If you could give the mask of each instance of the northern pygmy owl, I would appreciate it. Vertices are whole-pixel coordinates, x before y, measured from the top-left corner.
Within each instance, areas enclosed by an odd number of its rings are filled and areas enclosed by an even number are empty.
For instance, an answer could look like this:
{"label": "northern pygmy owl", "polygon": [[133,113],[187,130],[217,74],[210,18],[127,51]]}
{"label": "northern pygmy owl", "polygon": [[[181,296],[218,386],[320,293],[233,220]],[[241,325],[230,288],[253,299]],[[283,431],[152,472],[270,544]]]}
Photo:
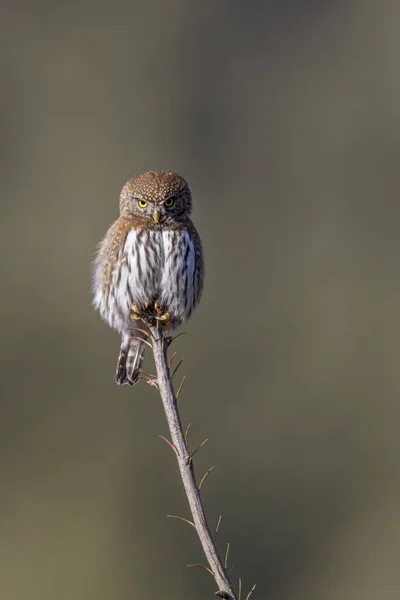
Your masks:
{"label": "northern pygmy owl", "polygon": [[145,346],[141,334],[134,330],[136,321],[141,319],[145,323],[158,323],[163,329],[172,328],[182,323],[189,317],[200,298],[203,286],[204,266],[201,240],[191,220],[192,198],[188,184],[180,175],[167,171],[150,171],[131,178],[123,187],[120,196],[120,216],[110,228],[100,245],[95,261],[94,280],[94,305],[104,320],[123,336],[117,366],[116,383],[132,385],[138,382]]}

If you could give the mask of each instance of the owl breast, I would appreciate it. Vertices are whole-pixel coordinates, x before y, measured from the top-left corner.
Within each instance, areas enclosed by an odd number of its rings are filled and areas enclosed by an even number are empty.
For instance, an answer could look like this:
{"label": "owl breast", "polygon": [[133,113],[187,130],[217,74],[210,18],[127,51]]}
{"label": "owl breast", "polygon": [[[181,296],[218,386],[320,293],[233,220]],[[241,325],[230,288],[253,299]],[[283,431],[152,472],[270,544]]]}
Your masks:
{"label": "owl breast", "polygon": [[[160,230],[146,229],[144,230],[131,230],[128,235],[109,276],[110,285],[106,294],[103,290],[99,304],[100,313],[111,326],[121,332],[127,329],[131,324],[130,316],[133,304],[154,303],[157,299],[175,322],[184,322],[190,314],[195,303],[195,274],[196,262],[194,244],[187,230]],[[103,277],[106,276],[107,268],[103,268]]]}

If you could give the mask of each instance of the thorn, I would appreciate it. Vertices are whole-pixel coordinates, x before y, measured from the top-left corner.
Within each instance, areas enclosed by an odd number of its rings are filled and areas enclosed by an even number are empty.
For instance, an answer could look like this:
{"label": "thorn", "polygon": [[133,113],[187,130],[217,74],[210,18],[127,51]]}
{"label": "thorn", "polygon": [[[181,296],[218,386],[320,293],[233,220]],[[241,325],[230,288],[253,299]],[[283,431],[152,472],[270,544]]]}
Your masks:
{"label": "thorn", "polygon": [[139,379],[145,380],[147,384],[153,387],[155,387],[158,392],[159,392],[159,388],[157,379],[153,378],[141,373],[139,373],[138,378]]}
{"label": "thorn", "polygon": [[186,334],[186,332],[183,332],[179,333],[179,334],[175,336],[170,338],[170,340],[169,345],[170,345],[179,337]]}
{"label": "thorn", "polygon": [[228,571],[228,576],[230,576],[234,567],[234,566],[233,562]]}
{"label": "thorn", "polygon": [[199,490],[201,489],[202,485],[207,477],[210,473],[215,467],[213,466],[211,466],[207,472],[204,475],[200,482],[199,486]]}
{"label": "thorn", "polygon": [[152,350],[153,350],[153,348],[151,344],[146,340],[138,336],[131,336],[130,340],[131,339],[134,339],[139,340],[144,343]]}
{"label": "thorn", "polygon": [[159,434],[159,437],[167,443],[175,453],[178,457],[178,452],[174,444],[169,440],[163,436]]}
{"label": "thorn", "polygon": [[177,391],[176,396],[177,401],[179,397],[179,396],[185,382],[186,376],[183,376],[182,380]]}
{"label": "thorn", "polygon": [[[164,351],[167,351],[170,345],[172,340],[171,336],[169,336],[167,335],[167,331],[164,331],[162,334],[162,347]],[[157,324],[157,329],[159,328],[160,322],[158,319]]]}
{"label": "thorn", "polygon": [[215,535],[215,539],[214,541],[216,542],[220,526],[222,518],[222,515],[219,515],[218,521],[217,523]]}
{"label": "thorn", "polygon": [[147,325],[148,329],[148,335],[154,340],[152,341],[156,341],[156,338],[150,327],[150,326]]}
{"label": "thorn", "polygon": [[174,376],[181,365],[184,359],[183,357],[179,362],[177,366],[175,368],[173,372],[171,377],[171,381],[172,381]]}
{"label": "thorn", "polygon": [[196,528],[193,522],[185,518],[179,516],[171,515],[168,514],[167,517],[181,520],[189,524],[195,528],[196,530]]}
{"label": "thorn", "polygon": [[146,377],[156,379],[156,375],[154,375],[145,371],[141,370],[140,373],[140,374],[145,376]]}
{"label": "thorn", "polygon": [[240,576],[239,578],[238,595],[238,600],[241,600],[242,588],[242,580]]}
{"label": "thorn", "polygon": [[[153,378],[148,376],[149,375],[142,373],[144,372],[140,372],[138,376],[140,380],[141,379],[145,379],[148,384],[151,381],[149,380],[153,381]],[[150,385],[155,385],[152,383],[150,383]]]}
{"label": "thorn", "polygon": [[138,331],[142,333],[148,337],[149,337],[149,332],[151,335],[151,332],[145,330],[140,328],[130,327],[129,326],[129,331]]}
{"label": "thorn", "polygon": [[171,356],[169,360],[169,369],[171,369],[172,362],[177,353],[178,352],[174,352]]}
{"label": "thorn", "polygon": [[225,556],[224,565],[225,570],[227,567],[228,558],[229,554],[230,546],[230,542],[228,542],[227,545]]}
{"label": "thorn", "polygon": [[211,569],[206,566],[202,564],[188,564],[187,567],[197,567],[202,568],[207,571],[213,576],[214,576],[212,571],[211,570]]}
{"label": "thorn", "polygon": [[185,442],[187,446],[188,444],[188,437],[191,426],[191,422],[190,421],[186,429],[185,436]]}
{"label": "thorn", "polygon": [[256,584],[254,584],[246,598],[246,600],[249,600],[251,595],[252,595],[252,594],[256,587]]}
{"label": "thorn", "polygon": [[[147,382],[149,385],[155,387],[159,392],[159,388],[157,379],[153,379],[149,378],[148,377]],[[145,376],[144,378],[146,378]]]}
{"label": "thorn", "polygon": [[206,438],[194,451],[190,456],[190,460],[192,460],[197,451],[203,447],[208,441],[208,438]]}

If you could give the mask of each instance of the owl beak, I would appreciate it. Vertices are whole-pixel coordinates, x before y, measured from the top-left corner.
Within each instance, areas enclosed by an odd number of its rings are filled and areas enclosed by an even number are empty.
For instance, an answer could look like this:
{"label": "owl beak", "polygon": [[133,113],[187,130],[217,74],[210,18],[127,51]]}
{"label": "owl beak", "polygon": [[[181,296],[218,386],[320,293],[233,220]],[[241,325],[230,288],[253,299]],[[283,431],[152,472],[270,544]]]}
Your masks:
{"label": "owl beak", "polygon": [[154,210],[153,215],[153,219],[156,224],[158,224],[160,219],[160,211],[158,208]]}

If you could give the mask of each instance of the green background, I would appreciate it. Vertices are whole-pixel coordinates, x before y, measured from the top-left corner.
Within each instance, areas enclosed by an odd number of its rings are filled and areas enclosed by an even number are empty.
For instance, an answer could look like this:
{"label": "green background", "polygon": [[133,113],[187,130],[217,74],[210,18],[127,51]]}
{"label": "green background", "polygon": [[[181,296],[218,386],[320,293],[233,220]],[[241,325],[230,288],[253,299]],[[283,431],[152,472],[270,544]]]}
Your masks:
{"label": "green background", "polygon": [[399,170],[400,135],[399,4],[390,0],[245,2],[237,0],[132,2],[3,0],[0,7],[1,51],[0,139],[1,361],[0,454],[0,600],[164,600],[213,598],[214,583],[207,573],[184,566],[203,560],[194,531],[182,522],[167,519],[166,513],[188,516],[173,454],[157,436],[167,432],[157,392],[144,384],[131,389],[115,387],[113,376],[120,340],[91,309],[90,274],[95,247],[118,214],[119,189],[133,174],[149,169],[174,169],[187,177],[194,194],[194,219],[204,242],[207,272],[203,301],[174,348],[186,359],[181,371],[188,377],[180,403],[185,424],[192,420],[192,449],[207,436],[209,440],[196,459],[200,476],[213,463],[217,465],[203,488],[212,527],[222,512],[220,549],[230,540],[234,577],[243,576],[246,591],[257,582],[256,600],[397,600],[399,587],[400,501],[399,452],[400,383]]}

